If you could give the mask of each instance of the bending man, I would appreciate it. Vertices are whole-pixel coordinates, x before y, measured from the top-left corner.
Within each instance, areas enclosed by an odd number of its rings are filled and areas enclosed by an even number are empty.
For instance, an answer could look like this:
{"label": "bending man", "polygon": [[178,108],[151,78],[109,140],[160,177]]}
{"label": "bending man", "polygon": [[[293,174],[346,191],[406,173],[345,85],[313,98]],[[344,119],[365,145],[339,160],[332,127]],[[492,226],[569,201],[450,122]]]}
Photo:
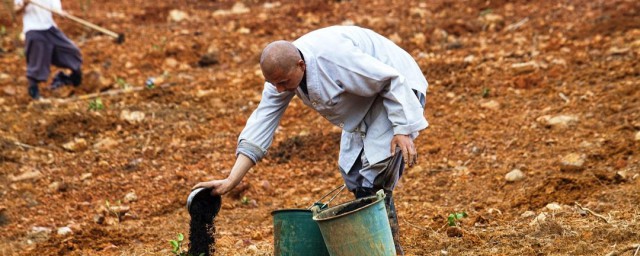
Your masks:
{"label": "bending man", "polygon": [[374,195],[377,190],[384,189],[387,196],[385,201],[387,208],[397,253],[404,254],[399,242],[397,216],[395,210],[392,192],[406,165],[411,166],[417,162],[417,152],[413,141],[428,124],[423,115],[426,91],[428,84],[418,65],[408,53],[389,40],[370,30],[354,26],[333,26],[308,33],[292,43],[285,41],[272,42],[263,51],[259,62],[266,81],[261,102],[249,118],[238,140],[237,159],[227,179],[200,182],[193,188],[202,187],[212,188],[214,194],[225,194],[237,185],[252,166],[263,158],[272,142],[274,133],[285,110],[295,94],[308,106],[314,109],[333,124],[342,128],[342,133],[338,163],[347,188],[358,198]]}

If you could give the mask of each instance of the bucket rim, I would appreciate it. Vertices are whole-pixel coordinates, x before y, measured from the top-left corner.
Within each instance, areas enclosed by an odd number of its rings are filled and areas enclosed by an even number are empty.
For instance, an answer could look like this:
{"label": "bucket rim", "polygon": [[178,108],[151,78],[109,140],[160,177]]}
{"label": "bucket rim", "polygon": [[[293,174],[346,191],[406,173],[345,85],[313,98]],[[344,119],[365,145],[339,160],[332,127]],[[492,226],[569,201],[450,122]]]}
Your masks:
{"label": "bucket rim", "polygon": [[[373,195],[373,196],[364,197],[362,198],[347,202],[325,209],[319,212],[312,217],[313,220],[319,222],[323,221],[327,221],[340,218],[349,214],[351,214],[362,210],[372,206],[384,200],[384,197],[378,197],[377,195]],[[352,211],[345,212],[338,215],[335,215],[324,218],[319,218],[319,215],[326,211],[353,203],[357,201],[363,201],[369,199],[373,199],[377,199],[366,205]]]}
{"label": "bucket rim", "polygon": [[309,209],[300,209],[292,208],[290,209],[281,209],[273,210],[271,213],[271,215],[274,215],[278,213],[291,212],[309,212],[309,213],[313,212]]}

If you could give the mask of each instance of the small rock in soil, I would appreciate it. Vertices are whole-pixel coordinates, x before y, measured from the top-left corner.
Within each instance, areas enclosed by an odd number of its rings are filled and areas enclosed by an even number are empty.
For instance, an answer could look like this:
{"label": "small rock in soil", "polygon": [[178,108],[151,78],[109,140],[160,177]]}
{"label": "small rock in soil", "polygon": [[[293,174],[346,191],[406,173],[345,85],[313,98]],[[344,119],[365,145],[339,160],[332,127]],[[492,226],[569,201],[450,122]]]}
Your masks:
{"label": "small rock in soil", "polygon": [[4,73],[0,73],[0,83],[10,82],[9,81],[11,80],[11,76],[8,74]]}
{"label": "small rock in soil", "polygon": [[6,214],[6,207],[0,206],[0,226],[3,226],[9,223],[9,220]]}
{"label": "small rock in soil", "polygon": [[618,171],[614,177],[614,180],[618,182],[623,182],[628,180],[629,178],[628,172],[625,170],[621,170],[623,171]]}
{"label": "small rock in soil", "polygon": [[546,205],[546,208],[549,210],[554,211],[558,211],[562,209],[562,206],[557,203],[553,202],[554,203],[550,203]]}
{"label": "small rock in soil", "polygon": [[567,155],[566,155],[561,159],[560,163],[560,167],[562,171],[580,171],[584,169],[585,158],[586,158],[584,155],[575,153],[571,153]]}
{"label": "small rock in soil", "polygon": [[180,10],[174,9],[169,12],[169,16],[167,18],[168,21],[171,22],[180,22],[189,18],[189,15],[185,12]]}
{"label": "small rock in soil", "polygon": [[34,226],[31,230],[27,235],[27,238],[36,242],[39,242],[48,240],[52,231],[51,229],[46,227]]}
{"label": "small rock in soil", "polygon": [[208,96],[214,93],[214,91],[212,90],[198,90],[196,94],[197,95],[195,96],[199,98]]}
{"label": "small rock in soil", "polygon": [[145,113],[144,113],[140,111],[133,111],[123,110],[120,115],[120,117],[121,119],[126,121],[131,124],[136,124],[142,122],[145,118]]}
{"label": "small rock in soil", "polygon": [[78,152],[83,150],[87,148],[87,142],[85,139],[81,138],[74,138],[74,140],[68,142],[62,145],[63,148],[71,152]]}
{"label": "small rock in soil", "polygon": [[538,64],[534,61],[529,61],[531,62],[519,63],[515,63],[511,65],[512,70],[517,74],[521,74],[528,73],[535,71],[538,67]]}
{"label": "small rock in soil", "polygon": [[458,227],[453,226],[449,226],[451,227],[448,227],[446,232],[448,237],[462,237],[463,235],[462,229]]}
{"label": "small rock in soil", "polygon": [[27,171],[17,176],[9,175],[10,180],[13,182],[17,182],[27,180],[32,180],[39,179],[42,175],[42,173],[36,170],[37,171]]}
{"label": "small rock in soil", "polygon": [[116,218],[112,216],[106,216],[104,223],[105,225],[110,226],[114,226],[121,222],[120,221],[119,218]]}
{"label": "small rock in soil", "polygon": [[109,150],[113,148],[117,145],[118,145],[118,142],[111,138],[104,138],[93,145],[94,150],[95,149],[102,150]]}
{"label": "small rock in soil", "polygon": [[98,224],[103,224],[105,220],[105,216],[102,214],[96,214],[95,216],[94,214],[93,221]]}
{"label": "small rock in soil", "polygon": [[524,173],[520,170],[518,169],[514,169],[505,175],[505,179],[510,182],[513,182],[523,180],[525,177]]}
{"label": "small rock in soil", "polygon": [[64,236],[72,234],[74,232],[71,229],[71,228],[64,226],[66,227],[62,227],[58,228],[57,233],[59,235]]}
{"label": "small rock in soil", "polygon": [[4,86],[3,89],[4,94],[8,95],[9,96],[14,96],[16,93],[16,88],[13,86]]}
{"label": "small rock in soil", "polygon": [[137,158],[127,163],[124,167],[124,169],[129,171],[136,170],[144,160],[141,158]]}
{"label": "small rock in soil", "polygon": [[534,219],[528,224],[531,226],[544,224],[545,223],[547,218],[547,214],[543,212],[542,212]]}
{"label": "small rock in soil", "polygon": [[519,216],[522,218],[529,218],[535,216],[535,212],[531,211],[526,211]]}
{"label": "small rock in soil", "polygon": [[262,184],[263,189],[268,190],[266,191],[271,191],[272,189],[272,187],[270,183],[268,182],[270,181],[264,180],[263,179],[261,186]]}
{"label": "small rock in soil", "polygon": [[91,178],[92,177],[92,173],[84,173],[80,176],[80,180],[86,180]]}
{"label": "small rock in soil", "polygon": [[51,192],[63,192],[67,191],[68,187],[67,183],[63,182],[55,181],[48,186],[48,191]]}
{"label": "small rock in soil", "polygon": [[546,115],[538,118],[536,120],[541,123],[547,127],[556,128],[566,128],[574,125],[579,122],[579,118],[577,116],[569,115],[560,115],[554,116]]}
{"label": "small rock in soil", "polygon": [[578,208],[577,207],[577,211],[580,216],[585,217],[588,215],[588,212],[582,209]]}
{"label": "small rock in soil", "polygon": [[138,198],[135,192],[130,192],[126,194],[124,198],[124,202],[127,203],[134,202],[138,200]]}
{"label": "small rock in soil", "polygon": [[494,100],[489,100],[491,101],[484,102],[480,104],[481,107],[487,109],[496,110],[500,109],[500,103]]}
{"label": "small rock in soil", "polygon": [[210,53],[206,53],[203,55],[201,57],[198,62],[198,66],[202,67],[206,67],[218,64],[219,63],[219,59],[217,55],[217,53],[211,52]]}

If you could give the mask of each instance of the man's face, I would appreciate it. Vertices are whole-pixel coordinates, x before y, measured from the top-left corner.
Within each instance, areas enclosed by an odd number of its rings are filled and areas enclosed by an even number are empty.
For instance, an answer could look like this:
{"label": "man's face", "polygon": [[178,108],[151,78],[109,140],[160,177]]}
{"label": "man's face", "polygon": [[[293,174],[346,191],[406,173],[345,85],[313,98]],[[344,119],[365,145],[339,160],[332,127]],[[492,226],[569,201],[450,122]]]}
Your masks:
{"label": "man's face", "polygon": [[278,92],[291,91],[295,91],[303,78],[306,67],[304,61],[300,60],[294,67],[287,71],[285,71],[278,69],[270,74],[264,74],[266,81],[276,86]]}

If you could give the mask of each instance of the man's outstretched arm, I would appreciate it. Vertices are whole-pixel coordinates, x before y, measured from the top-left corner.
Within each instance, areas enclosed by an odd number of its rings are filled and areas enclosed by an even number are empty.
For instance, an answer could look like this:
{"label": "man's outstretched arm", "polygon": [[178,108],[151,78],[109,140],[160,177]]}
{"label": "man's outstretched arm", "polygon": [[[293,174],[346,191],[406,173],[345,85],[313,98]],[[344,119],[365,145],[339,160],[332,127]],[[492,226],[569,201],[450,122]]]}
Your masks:
{"label": "man's outstretched arm", "polygon": [[203,187],[212,189],[212,194],[217,195],[221,195],[225,194],[230,191],[238,185],[249,170],[255,165],[253,161],[248,157],[242,154],[238,154],[236,161],[230,173],[226,179],[220,180],[213,180],[199,183],[195,185],[192,189]]}

